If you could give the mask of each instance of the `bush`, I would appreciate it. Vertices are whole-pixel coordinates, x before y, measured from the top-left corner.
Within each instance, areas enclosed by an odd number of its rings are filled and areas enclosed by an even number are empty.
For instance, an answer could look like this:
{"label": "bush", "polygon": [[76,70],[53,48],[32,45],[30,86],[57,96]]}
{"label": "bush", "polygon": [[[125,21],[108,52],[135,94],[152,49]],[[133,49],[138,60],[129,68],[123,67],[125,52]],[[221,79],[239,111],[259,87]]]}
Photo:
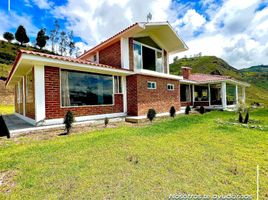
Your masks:
{"label": "bush", "polygon": [[153,109],[149,109],[147,114],[147,118],[151,121],[149,122],[152,122],[156,115],[156,111]]}
{"label": "bush", "polygon": [[64,121],[66,132],[67,130],[66,134],[69,134],[72,127],[72,125],[74,121],[74,117],[72,112],[70,111],[68,111],[65,116]]}
{"label": "bush", "polygon": [[202,105],[199,110],[200,114],[204,114],[205,113],[205,109]]}
{"label": "bush", "polygon": [[249,119],[249,112],[247,111],[244,121],[245,124],[247,124]]}
{"label": "bush", "polygon": [[170,109],[170,116],[174,118],[176,113],[176,110],[174,106],[173,105]]}
{"label": "bush", "polygon": [[239,123],[243,123],[243,119],[242,112],[239,112]]}
{"label": "bush", "polygon": [[106,128],[109,122],[109,119],[106,117],[104,121],[105,126]]}
{"label": "bush", "polygon": [[185,114],[188,115],[190,113],[191,109],[189,105],[188,104],[185,110]]}

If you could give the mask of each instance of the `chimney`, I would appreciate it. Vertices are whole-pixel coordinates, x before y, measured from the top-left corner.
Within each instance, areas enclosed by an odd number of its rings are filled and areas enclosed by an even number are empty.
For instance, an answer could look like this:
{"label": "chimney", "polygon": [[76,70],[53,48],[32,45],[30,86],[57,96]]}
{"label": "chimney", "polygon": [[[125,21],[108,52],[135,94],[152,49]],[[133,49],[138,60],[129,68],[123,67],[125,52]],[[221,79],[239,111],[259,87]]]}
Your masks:
{"label": "chimney", "polygon": [[181,67],[181,75],[182,75],[184,79],[189,79],[189,77],[191,74],[191,72],[192,68],[188,67]]}

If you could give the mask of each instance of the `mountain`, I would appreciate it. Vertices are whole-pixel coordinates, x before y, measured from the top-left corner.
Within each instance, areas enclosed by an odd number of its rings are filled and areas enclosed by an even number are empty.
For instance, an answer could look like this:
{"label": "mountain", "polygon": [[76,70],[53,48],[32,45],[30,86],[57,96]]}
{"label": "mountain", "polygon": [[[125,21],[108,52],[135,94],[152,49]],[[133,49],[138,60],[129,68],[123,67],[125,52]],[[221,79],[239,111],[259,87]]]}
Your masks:
{"label": "mountain", "polygon": [[250,83],[252,85],[246,90],[247,100],[249,103],[256,102],[262,103],[268,106],[268,73],[264,71],[267,70],[267,66],[263,65],[259,66],[255,66],[245,69],[239,70],[233,67],[226,62],[222,59],[215,56],[201,56],[197,57],[189,58],[174,59],[174,62],[170,64],[170,73],[176,75],[180,75],[180,70],[182,66],[187,66],[192,68],[192,72],[194,73],[217,74],[231,76],[236,79]]}
{"label": "mountain", "polygon": [[240,71],[243,72],[267,72],[268,74],[268,65],[258,65],[256,66],[252,66],[248,68],[241,69]]}

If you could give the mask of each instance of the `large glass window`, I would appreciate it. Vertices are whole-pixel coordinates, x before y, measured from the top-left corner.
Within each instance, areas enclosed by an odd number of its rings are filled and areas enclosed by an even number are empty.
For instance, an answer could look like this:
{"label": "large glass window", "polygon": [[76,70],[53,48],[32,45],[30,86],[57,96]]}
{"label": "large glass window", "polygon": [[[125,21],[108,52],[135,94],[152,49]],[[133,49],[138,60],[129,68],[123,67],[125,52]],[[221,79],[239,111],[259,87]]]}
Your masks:
{"label": "large glass window", "polygon": [[144,46],[142,46],[142,55],[143,65],[143,69],[152,70],[152,71],[156,71],[156,59],[155,50],[154,50],[150,48],[148,48]]}
{"label": "large glass window", "polygon": [[180,100],[183,102],[191,102],[191,94],[190,85],[181,84],[180,87]]}
{"label": "large glass window", "polygon": [[141,53],[142,53],[141,46],[140,44],[134,43],[133,49],[134,51],[134,67],[137,69],[141,69],[142,67],[142,62],[141,64],[142,60]]}
{"label": "large glass window", "polygon": [[61,101],[62,106],[75,106],[98,105],[106,105],[113,104],[113,76],[89,73],[69,71],[65,70],[61,70]]}
{"label": "large glass window", "polygon": [[162,52],[156,51],[156,71],[159,72],[163,72],[163,63]]}
{"label": "large glass window", "polygon": [[195,101],[208,101],[208,87],[206,86],[195,86]]}

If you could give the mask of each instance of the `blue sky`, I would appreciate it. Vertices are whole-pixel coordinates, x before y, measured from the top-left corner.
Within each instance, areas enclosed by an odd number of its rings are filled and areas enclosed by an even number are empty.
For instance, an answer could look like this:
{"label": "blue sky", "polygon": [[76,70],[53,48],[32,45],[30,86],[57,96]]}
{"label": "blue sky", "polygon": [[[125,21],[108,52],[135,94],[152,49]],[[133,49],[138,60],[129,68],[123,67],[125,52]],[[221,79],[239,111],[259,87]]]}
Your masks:
{"label": "blue sky", "polygon": [[187,52],[171,56],[170,61],[175,56],[183,57],[184,55],[191,56],[200,52],[204,55],[213,55],[218,56],[226,60],[232,65],[237,68],[241,68],[259,64],[268,64],[268,0],[205,0],[201,1],[171,0],[77,0],[52,1],[48,0],[11,0],[11,10],[8,12],[8,0],[1,0],[0,7],[0,19],[1,19],[0,32],[1,38],[4,31],[8,31],[15,32],[18,25],[24,25],[32,42],[34,42],[36,34],[40,28],[46,28],[48,35],[53,26],[54,20],[57,19],[60,23],[62,29],[68,31],[73,30],[77,44],[81,50],[88,49],[124,28],[137,21],[145,21],[147,13],[151,12],[153,16],[152,21],[169,21],[190,48]]}

